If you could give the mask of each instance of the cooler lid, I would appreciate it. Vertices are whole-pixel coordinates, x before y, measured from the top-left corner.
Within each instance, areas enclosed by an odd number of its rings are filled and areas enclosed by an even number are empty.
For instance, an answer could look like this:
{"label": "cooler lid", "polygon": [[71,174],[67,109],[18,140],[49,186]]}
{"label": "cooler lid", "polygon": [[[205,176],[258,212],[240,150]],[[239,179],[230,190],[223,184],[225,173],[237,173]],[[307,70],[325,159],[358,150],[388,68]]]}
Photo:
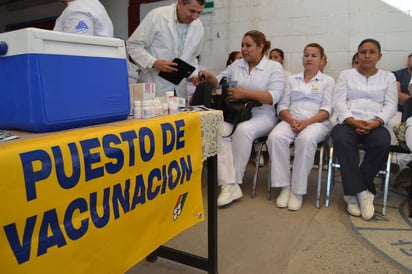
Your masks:
{"label": "cooler lid", "polygon": [[27,28],[3,33],[0,33],[0,42],[6,43],[8,48],[7,53],[0,55],[0,57],[24,54],[50,54],[99,57],[116,58],[126,59],[126,55],[125,44],[123,40],[116,38],[101,37],[86,35],[60,32],[34,28]]}

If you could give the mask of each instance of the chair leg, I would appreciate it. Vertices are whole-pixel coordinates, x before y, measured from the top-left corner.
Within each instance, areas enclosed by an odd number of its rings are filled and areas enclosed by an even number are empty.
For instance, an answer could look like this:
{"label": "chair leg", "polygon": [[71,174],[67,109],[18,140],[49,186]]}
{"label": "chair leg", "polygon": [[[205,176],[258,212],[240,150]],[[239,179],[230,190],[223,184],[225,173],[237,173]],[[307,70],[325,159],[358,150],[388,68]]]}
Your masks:
{"label": "chair leg", "polygon": [[272,197],[271,192],[271,161],[269,156],[268,165],[268,178],[267,185],[268,183],[267,188],[267,200],[271,200]]}
{"label": "chair leg", "polygon": [[412,218],[412,175],[410,180],[409,195],[408,200],[409,208],[409,217]]}
{"label": "chair leg", "polygon": [[317,192],[316,207],[319,208],[320,208],[320,200],[321,190],[322,180],[323,164],[323,160],[324,146],[321,146],[319,151],[319,155],[318,172],[318,179]]}
{"label": "chair leg", "polygon": [[325,203],[325,207],[329,207],[330,197],[331,185],[332,181],[333,165],[333,146],[331,146],[329,150],[328,172],[327,177],[326,192]]}
{"label": "chair leg", "polygon": [[384,191],[383,203],[382,214],[384,216],[386,215],[386,211],[388,195],[389,182],[390,176],[391,155],[391,153],[390,152],[388,155],[386,166],[385,176]]}
{"label": "chair leg", "polygon": [[264,143],[265,142],[261,142],[259,148],[255,161],[255,171],[253,180],[252,191],[251,197],[254,198],[255,198],[256,192],[256,187],[258,174],[259,168],[259,161],[261,154]]}

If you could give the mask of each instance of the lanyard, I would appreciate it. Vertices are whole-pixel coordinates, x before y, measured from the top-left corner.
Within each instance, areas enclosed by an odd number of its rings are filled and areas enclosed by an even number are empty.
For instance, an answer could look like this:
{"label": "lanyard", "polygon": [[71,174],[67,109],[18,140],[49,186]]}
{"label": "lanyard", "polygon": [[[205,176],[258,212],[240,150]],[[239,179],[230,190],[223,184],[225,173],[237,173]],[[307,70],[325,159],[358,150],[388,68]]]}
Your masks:
{"label": "lanyard", "polygon": [[181,57],[183,50],[187,34],[188,26],[187,24],[182,24],[177,22],[176,25],[176,29],[178,36],[178,56]]}

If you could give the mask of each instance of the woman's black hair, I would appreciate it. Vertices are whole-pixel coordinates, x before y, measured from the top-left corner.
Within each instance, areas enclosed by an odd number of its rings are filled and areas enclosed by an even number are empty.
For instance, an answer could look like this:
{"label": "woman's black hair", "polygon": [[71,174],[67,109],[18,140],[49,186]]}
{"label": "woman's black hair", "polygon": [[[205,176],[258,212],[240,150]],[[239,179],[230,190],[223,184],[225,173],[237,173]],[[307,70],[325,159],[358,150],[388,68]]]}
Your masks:
{"label": "woman's black hair", "polygon": [[359,50],[359,48],[364,44],[370,42],[368,43],[372,43],[376,45],[378,49],[378,52],[381,53],[381,47],[380,43],[376,40],[371,38],[366,38],[368,39],[365,39],[360,43],[358,47],[358,52]]}

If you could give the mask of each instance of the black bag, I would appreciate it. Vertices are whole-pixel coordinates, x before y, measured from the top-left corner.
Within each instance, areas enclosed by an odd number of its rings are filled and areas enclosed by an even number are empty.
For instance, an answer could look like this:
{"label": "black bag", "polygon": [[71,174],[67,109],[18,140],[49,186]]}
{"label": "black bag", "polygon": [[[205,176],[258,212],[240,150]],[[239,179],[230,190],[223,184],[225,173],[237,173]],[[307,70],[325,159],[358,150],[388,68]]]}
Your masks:
{"label": "black bag", "polygon": [[224,117],[224,121],[228,122],[233,124],[233,128],[231,133],[225,137],[229,137],[233,134],[237,127],[239,123],[249,120],[252,116],[252,108],[263,105],[259,101],[243,99],[235,101],[229,101],[227,97],[227,90],[229,87],[226,77],[223,77],[220,83],[222,90],[222,99],[223,97],[221,108],[223,112]]}
{"label": "black bag", "polygon": [[254,107],[261,106],[261,103],[253,100],[246,100],[244,99],[236,101],[229,101],[227,98],[227,90],[229,86],[227,82],[227,78],[223,77],[219,84],[222,89],[222,95],[212,95],[212,90],[210,82],[206,81],[202,81],[197,87],[190,101],[190,105],[203,105],[209,108],[219,109],[223,111],[224,121],[228,122],[233,124],[233,130],[229,135],[223,137],[228,137],[232,135],[236,128],[239,123],[249,120],[252,116],[252,110]]}
{"label": "black bag", "polygon": [[212,96],[212,87],[210,82],[208,81],[202,81],[196,88],[189,102],[189,105],[193,106],[194,105],[203,105],[208,108],[216,108],[211,105],[213,105]]}
{"label": "black bag", "polygon": [[259,102],[251,100],[240,100],[233,102],[230,101],[226,99],[224,103],[223,111],[224,119],[227,122],[234,124],[241,123],[241,122],[249,120],[252,116],[252,109],[257,106],[261,105]]}

